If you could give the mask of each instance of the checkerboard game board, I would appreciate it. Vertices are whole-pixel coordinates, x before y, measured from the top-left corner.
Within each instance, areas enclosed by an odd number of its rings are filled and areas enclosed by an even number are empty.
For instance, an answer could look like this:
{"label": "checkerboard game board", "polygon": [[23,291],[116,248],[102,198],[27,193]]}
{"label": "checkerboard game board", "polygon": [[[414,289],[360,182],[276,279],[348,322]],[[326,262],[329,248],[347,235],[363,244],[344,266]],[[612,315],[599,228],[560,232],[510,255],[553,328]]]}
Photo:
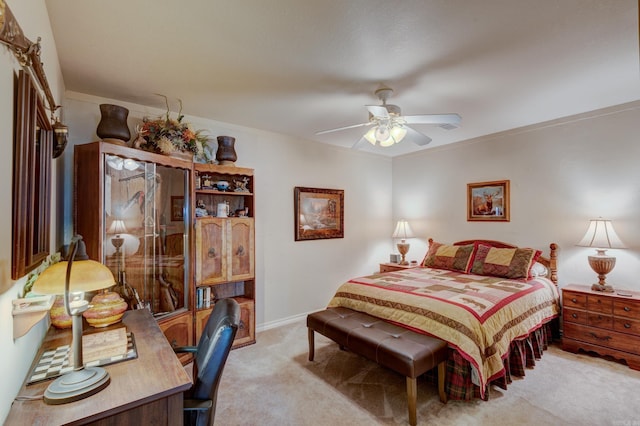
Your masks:
{"label": "checkerboard game board", "polygon": [[[27,385],[49,379],[52,379],[73,370],[73,366],[69,365],[69,357],[70,345],[65,345],[54,349],[44,352],[30,374]],[[119,362],[130,359],[138,358],[133,333],[127,332],[127,353],[124,355],[117,356],[85,363],[85,367],[102,366]]]}

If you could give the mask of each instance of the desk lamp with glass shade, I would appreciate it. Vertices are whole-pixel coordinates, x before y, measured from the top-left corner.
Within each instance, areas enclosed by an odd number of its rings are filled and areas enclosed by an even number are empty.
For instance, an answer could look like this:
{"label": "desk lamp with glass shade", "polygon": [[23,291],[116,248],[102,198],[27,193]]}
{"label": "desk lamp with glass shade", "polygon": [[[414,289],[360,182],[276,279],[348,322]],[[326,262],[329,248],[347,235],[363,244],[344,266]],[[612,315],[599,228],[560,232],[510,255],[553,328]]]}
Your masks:
{"label": "desk lamp with glass shade", "polygon": [[582,239],[577,245],[585,247],[595,247],[597,254],[588,257],[589,264],[594,271],[598,274],[599,282],[592,285],[592,290],[606,292],[614,292],[613,286],[606,284],[606,275],[612,271],[616,262],[616,257],[605,254],[607,249],[611,249],[626,248],[616,233],[610,220],[600,218],[591,220],[587,231]]}
{"label": "desk lamp with glass shade", "polygon": [[45,403],[55,405],[68,403],[88,397],[104,389],[110,383],[110,377],[105,369],[98,367],[84,367],[82,353],[82,313],[89,309],[89,304],[84,298],[84,292],[95,291],[110,287],[115,284],[113,275],[107,267],[100,263],[89,259],[86,253],[86,248],[81,236],[75,236],[70,243],[68,261],[59,262],[49,267],[39,275],[33,286],[33,292],[40,294],[62,294],[64,298],[65,310],[72,318],[72,341],[70,354],[73,358],[73,371],[63,374],[50,384],[44,395]]}
{"label": "desk lamp with glass shade", "polygon": [[405,257],[409,250],[410,244],[405,242],[407,238],[413,238],[413,233],[407,221],[403,220],[398,220],[395,230],[392,236],[392,238],[401,240],[397,245],[398,250],[402,257],[400,265],[408,265],[409,263],[405,258]]}

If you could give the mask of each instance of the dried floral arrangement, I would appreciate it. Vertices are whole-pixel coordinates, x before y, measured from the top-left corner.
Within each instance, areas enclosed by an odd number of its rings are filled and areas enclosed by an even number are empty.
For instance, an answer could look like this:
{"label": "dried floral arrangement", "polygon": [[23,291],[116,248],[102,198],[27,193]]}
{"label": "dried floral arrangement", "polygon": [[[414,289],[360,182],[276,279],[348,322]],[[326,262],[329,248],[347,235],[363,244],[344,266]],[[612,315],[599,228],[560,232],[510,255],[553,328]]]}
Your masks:
{"label": "dried floral arrangement", "polygon": [[166,96],[158,94],[158,96],[162,96],[165,100],[167,111],[165,115],[154,119],[144,117],[142,126],[137,127],[138,137],[134,145],[141,149],[167,155],[177,152],[193,153],[197,158],[202,158],[208,161],[208,154],[206,148],[210,140],[209,137],[203,134],[203,130],[194,131],[189,123],[183,122],[184,115],[182,115],[182,101],[178,99],[180,107],[177,119],[170,118],[169,102]]}

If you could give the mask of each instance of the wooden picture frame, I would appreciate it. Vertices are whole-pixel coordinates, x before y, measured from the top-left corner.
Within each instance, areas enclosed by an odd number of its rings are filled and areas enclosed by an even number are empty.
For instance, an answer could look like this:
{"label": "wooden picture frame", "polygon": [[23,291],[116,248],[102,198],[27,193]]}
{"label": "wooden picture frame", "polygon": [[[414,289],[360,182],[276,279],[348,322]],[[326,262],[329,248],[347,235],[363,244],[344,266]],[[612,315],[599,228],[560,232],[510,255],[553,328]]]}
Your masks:
{"label": "wooden picture frame", "polygon": [[295,187],[294,190],[295,241],[314,240],[319,239],[344,238],[344,190],[313,188],[299,187]]}
{"label": "wooden picture frame", "polygon": [[15,281],[38,267],[49,256],[50,236],[51,184],[51,163],[53,144],[53,130],[43,101],[34,82],[27,72],[20,69],[16,83],[15,119],[13,157],[12,238],[13,247],[11,277]]}
{"label": "wooden picture frame", "polygon": [[184,196],[171,196],[171,221],[184,221],[183,209],[184,211]]}
{"label": "wooden picture frame", "polygon": [[510,222],[510,180],[501,180],[495,181],[472,183],[467,184],[467,221],[485,221]]}

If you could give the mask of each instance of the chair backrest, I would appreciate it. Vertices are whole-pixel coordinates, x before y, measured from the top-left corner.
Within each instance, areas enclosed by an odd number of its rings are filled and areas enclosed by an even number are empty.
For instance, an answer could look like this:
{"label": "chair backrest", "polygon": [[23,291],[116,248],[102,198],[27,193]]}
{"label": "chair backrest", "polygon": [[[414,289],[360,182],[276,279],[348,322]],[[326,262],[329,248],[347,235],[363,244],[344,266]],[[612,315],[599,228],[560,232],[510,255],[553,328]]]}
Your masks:
{"label": "chair backrest", "polygon": [[[191,392],[191,398],[198,400],[212,400],[212,405],[208,420],[205,424],[213,424],[215,413],[218,385],[240,322],[240,307],[233,298],[217,300],[199,341],[194,361],[196,366],[197,372]],[[201,424],[201,419],[196,424]]]}

